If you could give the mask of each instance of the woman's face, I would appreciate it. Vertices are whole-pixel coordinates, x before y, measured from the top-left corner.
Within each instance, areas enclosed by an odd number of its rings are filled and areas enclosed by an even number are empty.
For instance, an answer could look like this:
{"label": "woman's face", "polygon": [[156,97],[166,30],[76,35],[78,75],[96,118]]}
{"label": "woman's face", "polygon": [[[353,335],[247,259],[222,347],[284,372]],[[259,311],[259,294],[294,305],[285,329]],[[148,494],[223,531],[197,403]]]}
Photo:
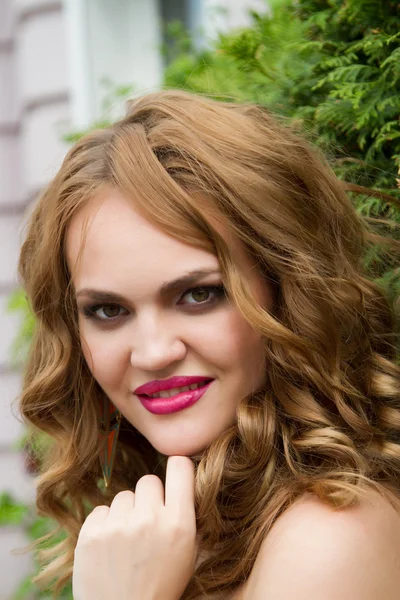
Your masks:
{"label": "woman's face", "polygon": [[[260,388],[265,380],[265,362],[262,338],[244,319],[231,301],[216,290],[193,289],[222,285],[218,259],[211,253],[186,245],[160,231],[136,212],[133,203],[115,189],[109,188],[88,203],[72,219],[67,235],[67,259],[76,291],[82,347],[88,366],[101,388],[129,422],[146,437],[156,450],[165,455],[193,455],[202,451],[220,434],[235,422],[237,406],[244,396]],[[164,414],[154,414],[143,405],[133,390],[149,381],[183,375],[210,378],[214,380],[204,395],[195,403],[185,408]],[[271,291],[260,277],[247,254],[239,248],[242,263],[256,297],[267,310],[272,306]],[[194,270],[216,270],[215,274],[204,275],[190,285],[161,294],[160,286]],[[88,222],[87,236],[79,263],[76,263],[86,218]],[[85,289],[111,294],[105,299],[101,299]]]}

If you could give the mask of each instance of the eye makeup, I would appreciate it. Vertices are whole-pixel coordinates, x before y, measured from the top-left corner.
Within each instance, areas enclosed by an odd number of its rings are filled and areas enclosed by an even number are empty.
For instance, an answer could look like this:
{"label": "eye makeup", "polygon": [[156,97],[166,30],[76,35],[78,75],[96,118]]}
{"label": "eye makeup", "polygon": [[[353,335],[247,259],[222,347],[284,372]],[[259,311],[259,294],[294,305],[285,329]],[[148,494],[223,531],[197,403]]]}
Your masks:
{"label": "eye makeup", "polygon": [[[222,284],[218,285],[206,285],[188,289],[182,295],[177,305],[184,305],[191,308],[184,308],[190,312],[198,312],[208,307],[213,307],[226,297],[226,288]],[[99,311],[106,309],[122,309],[126,311],[126,309],[116,303],[109,302],[105,303],[100,303],[83,306],[81,310],[86,319],[91,319],[105,323],[115,322],[121,320],[125,315],[118,314],[111,317],[102,317],[98,315]],[[181,300],[189,294],[194,294],[200,292],[205,292],[214,297],[210,300],[207,300],[199,302],[190,302],[182,303]]]}

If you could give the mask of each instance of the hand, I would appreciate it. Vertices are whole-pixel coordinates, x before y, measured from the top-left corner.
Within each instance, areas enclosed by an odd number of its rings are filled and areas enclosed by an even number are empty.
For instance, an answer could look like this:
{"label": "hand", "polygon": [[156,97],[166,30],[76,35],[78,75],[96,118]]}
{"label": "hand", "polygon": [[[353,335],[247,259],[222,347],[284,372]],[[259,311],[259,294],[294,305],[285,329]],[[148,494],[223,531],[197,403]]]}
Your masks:
{"label": "hand", "polygon": [[194,505],[194,464],[188,457],[174,456],[168,458],[164,500],[164,490],[161,480],[154,475],[146,475],[137,482],[135,493],[128,490],[118,493],[114,498],[110,507],[98,505],[87,517],[80,531],[75,551],[72,584],[74,600],[110,600],[116,598],[120,600],[179,600],[194,571],[197,551],[196,542],[196,525]]}

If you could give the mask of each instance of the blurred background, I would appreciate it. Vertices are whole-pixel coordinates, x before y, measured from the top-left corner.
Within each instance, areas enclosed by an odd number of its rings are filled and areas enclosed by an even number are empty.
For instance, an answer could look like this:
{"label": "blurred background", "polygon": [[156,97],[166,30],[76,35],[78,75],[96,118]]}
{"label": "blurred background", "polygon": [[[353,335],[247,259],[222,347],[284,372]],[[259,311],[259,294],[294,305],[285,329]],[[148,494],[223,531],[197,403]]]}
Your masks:
{"label": "blurred background", "polygon": [[[400,163],[400,8],[396,0],[184,0],[0,0],[0,441],[0,600],[51,598],[30,583],[37,566],[32,553],[19,555],[11,551],[21,548],[47,531],[50,523],[34,514],[34,477],[40,462],[34,445],[26,439],[24,427],[18,419],[18,401],[24,361],[34,323],[18,283],[16,268],[25,222],[34,199],[57,170],[69,146],[88,129],[105,126],[123,114],[126,98],[167,87],[182,88],[224,98],[256,101],[289,118],[327,153],[338,176],[352,182],[355,208],[370,219],[379,219],[378,231],[399,238],[399,230],[384,224],[385,218],[400,223],[399,167]],[[399,305],[400,283],[399,256],[383,260],[380,248],[374,247],[364,259],[373,279],[385,288],[397,309]],[[373,197],[358,192],[359,184],[379,190]],[[62,597],[71,598],[70,589]]]}

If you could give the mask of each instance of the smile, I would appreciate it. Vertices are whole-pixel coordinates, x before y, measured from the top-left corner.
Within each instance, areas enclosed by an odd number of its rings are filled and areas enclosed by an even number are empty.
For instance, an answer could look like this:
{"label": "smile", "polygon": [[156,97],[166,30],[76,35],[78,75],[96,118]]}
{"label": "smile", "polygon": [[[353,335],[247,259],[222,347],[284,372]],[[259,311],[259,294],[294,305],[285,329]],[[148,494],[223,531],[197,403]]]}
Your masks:
{"label": "smile", "polygon": [[200,387],[204,386],[204,382],[200,382],[200,383],[193,384],[189,386],[186,386],[178,388],[172,388],[168,390],[161,391],[157,393],[149,395],[147,396],[150,398],[157,398],[161,397],[164,398],[168,398],[183,392],[200,388]]}
{"label": "smile", "polygon": [[180,411],[193,405],[208,391],[214,380],[205,383],[194,384],[181,388],[174,388],[157,393],[150,396],[142,394],[137,396],[145,409],[154,414],[162,415]]}

